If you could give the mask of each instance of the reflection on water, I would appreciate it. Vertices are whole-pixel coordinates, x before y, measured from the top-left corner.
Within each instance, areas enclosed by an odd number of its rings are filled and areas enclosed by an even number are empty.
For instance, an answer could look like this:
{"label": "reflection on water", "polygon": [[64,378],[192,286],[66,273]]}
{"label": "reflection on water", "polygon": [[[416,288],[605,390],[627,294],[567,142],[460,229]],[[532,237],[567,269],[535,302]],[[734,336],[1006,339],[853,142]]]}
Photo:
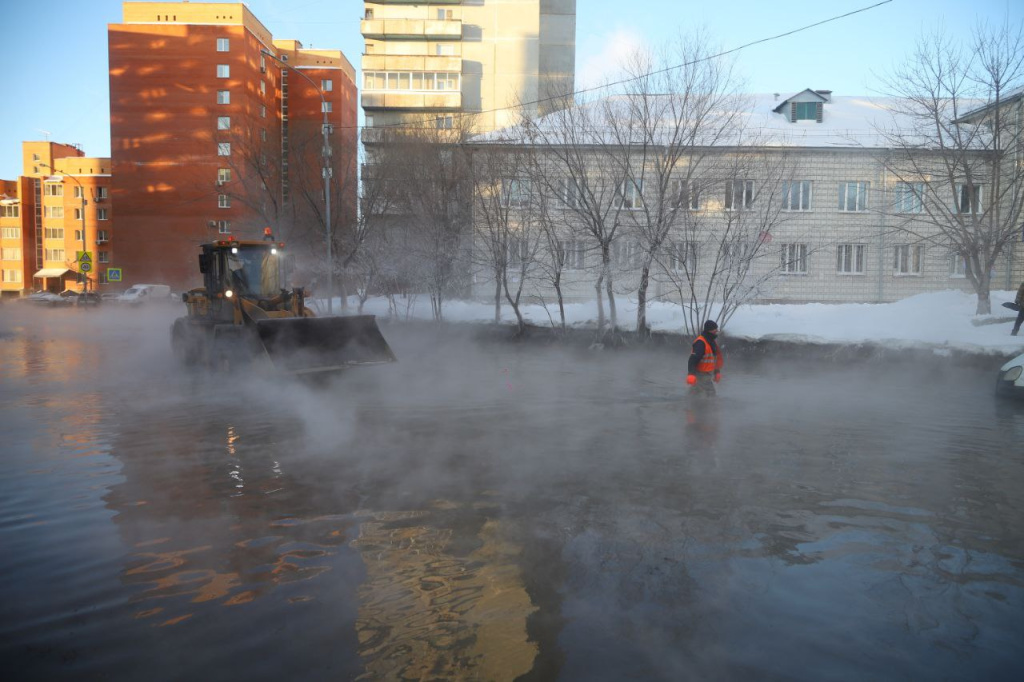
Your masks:
{"label": "reflection on water", "polygon": [[0,317],[0,440],[5,474],[0,485],[0,663],[26,679],[268,680],[399,679],[1016,679],[1024,662],[1024,515],[1019,502],[1024,483],[1024,408],[992,400],[990,373],[958,368],[772,363],[745,366],[735,352],[716,401],[688,402],[680,376],[686,349],[614,354],[576,353],[525,345],[476,345],[436,331],[385,329],[401,361],[314,387],[247,377],[184,375],[169,362],[168,319],[56,313],[16,328]]}
{"label": "reflection on water", "polygon": [[453,552],[453,529],[418,525],[429,512],[403,513],[372,513],[352,545],[360,551],[367,566],[367,579],[359,588],[360,605],[357,626],[361,655],[366,662],[366,671],[361,679],[454,679],[511,680],[530,671],[538,648],[527,639],[526,619],[535,608],[524,589],[516,562],[520,549],[502,540],[497,522],[488,520],[478,532],[479,546],[463,557]]}

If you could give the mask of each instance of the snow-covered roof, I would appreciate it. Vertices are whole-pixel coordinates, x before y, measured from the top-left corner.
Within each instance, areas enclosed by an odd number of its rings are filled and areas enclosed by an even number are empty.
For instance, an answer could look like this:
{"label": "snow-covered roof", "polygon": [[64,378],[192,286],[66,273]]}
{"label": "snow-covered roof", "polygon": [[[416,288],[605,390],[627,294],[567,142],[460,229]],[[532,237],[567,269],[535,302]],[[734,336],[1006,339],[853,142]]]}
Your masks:
{"label": "snow-covered roof", "polygon": [[[892,144],[881,131],[899,129],[906,132],[914,129],[913,121],[895,105],[903,103],[893,98],[861,96],[835,96],[825,91],[805,90],[784,100],[777,94],[758,94],[733,97],[732,113],[739,115],[741,122],[732,133],[708,143],[715,146],[737,146],[868,149],[888,148]],[[823,118],[821,122],[810,120],[791,121],[783,104],[808,92],[812,93],[823,101]],[[628,98],[618,95],[585,104],[580,115],[590,118],[590,122],[600,121],[604,111],[613,112],[618,108],[624,118],[628,115]],[[483,144],[537,142],[525,138],[521,129],[510,127],[474,137],[472,141]],[[610,127],[601,128],[595,124],[590,132],[575,131],[573,141],[584,144],[606,144],[615,141]],[[561,113],[555,112],[537,120],[537,128],[551,139],[558,139]]]}

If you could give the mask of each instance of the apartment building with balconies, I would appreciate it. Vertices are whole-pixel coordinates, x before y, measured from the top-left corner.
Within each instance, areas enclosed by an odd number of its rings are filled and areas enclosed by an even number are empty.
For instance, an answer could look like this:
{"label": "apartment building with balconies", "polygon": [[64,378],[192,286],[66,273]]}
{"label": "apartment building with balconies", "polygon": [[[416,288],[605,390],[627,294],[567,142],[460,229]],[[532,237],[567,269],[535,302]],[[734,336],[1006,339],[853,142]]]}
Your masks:
{"label": "apartment building with balconies", "polygon": [[86,157],[78,146],[44,141],[27,141],[22,144],[23,173],[18,179],[0,182],[0,296],[19,296],[39,289],[59,293],[68,289],[101,291],[107,287],[109,265],[112,259],[113,209],[110,200],[110,158]]}
{"label": "apartment building with balconies", "polygon": [[474,2],[422,0],[378,0],[365,2],[361,31],[366,43],[362,60],[362,103],[368,142],[374,128],[406,124],[445,128],[462,127],[460,117],[468,114],[473,132],[484,132],[505,127],[515,119],[515,106],[522,102],[535,112],[544,113],[555,105],[558,96],[573,92],[575,68],[575,0],[479,0]]}
{"label": "apartment building with balconies", "polygon": [[328,129],[328,173],[334,186],[331,220],[335,226],[354,214],[357,125],[355,70],[340,50],[306,49],[298,40],[278,40],[243,3],[161,2],[124,2],[122,23],[108,25],[113,193],[119,212],[117,262],[126,281],[157,281],[182,289],[202,282],[195,260],[199,244],[230,235],[240,238],[259,238],[267,226],[296,253],[323,254],[323,128]]}

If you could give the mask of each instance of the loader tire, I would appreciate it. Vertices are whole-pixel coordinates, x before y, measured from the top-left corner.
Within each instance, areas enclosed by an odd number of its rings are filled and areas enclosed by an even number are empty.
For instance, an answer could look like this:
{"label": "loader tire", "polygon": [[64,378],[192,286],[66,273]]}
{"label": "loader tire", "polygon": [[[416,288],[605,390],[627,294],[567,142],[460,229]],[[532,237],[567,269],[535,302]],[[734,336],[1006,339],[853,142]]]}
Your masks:
{"label": "loader tire", "polygon": [[187,367],[193,367],[199,364],[202,358],[202,340],[198,337],[199,332],[191,328],[186,318],[179,318],[173,323],[171,331],[171,342],[172,352],[179,362]]}

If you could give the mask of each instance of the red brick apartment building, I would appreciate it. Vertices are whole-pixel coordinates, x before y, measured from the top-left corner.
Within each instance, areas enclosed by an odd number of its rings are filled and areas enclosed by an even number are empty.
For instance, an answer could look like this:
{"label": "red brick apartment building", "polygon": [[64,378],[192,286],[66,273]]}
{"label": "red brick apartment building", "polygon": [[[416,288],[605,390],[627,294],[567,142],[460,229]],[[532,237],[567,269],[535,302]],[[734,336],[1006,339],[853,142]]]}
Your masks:
{"label": "red brick apartment building", "polygon": [[[86,157],[78,146],[42,141],[28,141],[22,143],[23,173],[17,180],[0,180],[0,297],[14,297],[41,290],[59,293],[67,289],[101,291],[107,288],[107,271],[111,261],[113,210],[110,198],[110,159]],[[78,256],[80,252],[88,252],[88,265],[83,268]]]}
{"label": "red brick apartment building", "polygon": [[357,98],[354,68],[340,51],[304,49],[298,41],[274,39],[268,29],[241,3],[159,2],[124,2],[122,23],[108,26],[113,199],[118,205],[118,232],[115,260],[126,282],[162,282],[180,289],[202,284],[197,265],[198,245],[230,235],[240,238],[260,238],[267,226],[301,258],[324,252],[322,156],[322,124],[325,108],[330,134],[333,226],[355,215],[357,143]]}

